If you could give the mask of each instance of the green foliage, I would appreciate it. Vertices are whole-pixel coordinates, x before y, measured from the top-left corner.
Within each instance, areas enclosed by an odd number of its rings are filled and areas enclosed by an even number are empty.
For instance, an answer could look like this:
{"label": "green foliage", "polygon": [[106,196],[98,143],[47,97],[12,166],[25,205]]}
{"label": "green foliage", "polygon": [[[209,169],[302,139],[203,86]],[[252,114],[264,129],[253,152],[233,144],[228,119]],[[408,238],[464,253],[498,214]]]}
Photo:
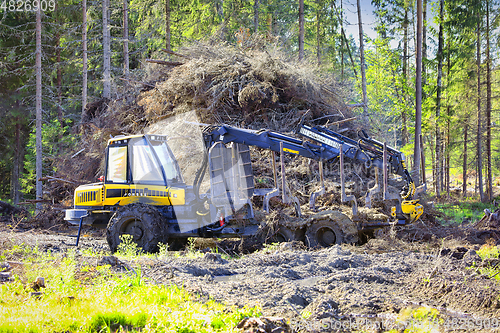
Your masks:
{"label": "green foliage", "polygon": [[[405,333],[422,333],[433,332],[439,329],[439,328],[444,322],[438,310],[431,307],[424,306],[416,308],[408,308],[401,310],[395,323],[403,328]],[[399,332],[400,330],[394,329],[388,332],[392,333]]]}
{"label": "green foliage", "polygon": [[[74,251],[56,255],[25,247],[10,247],[8,255],[16,255],[17,260],[23,262],[26,269],[14,277],[16,281],[0,285],[0,332],[28,332],[41,333],[70,332],[80,333],[97,332],[137,332],[147,330],[153,332],[235,332],[235,327],[244,317],[261,316],[259,308],[243,308],[229,307],[211,300],[205,302],[197,301],[197,296],[189,293],[175,285],[162,285],[150,284],[140,278],[140,268],[124,273],[115,273],[107,266],[84,265],[81,256],[76,257]],[[46,287],[41,297],[32,297],[26,283],[34,280],[38,275],[45,278]]]}
{"label": "green foliage", "polygon": [[444,224],[460,224],[464,222],[468,222],[472,223],[477,221],[484,216],[484,209],[491,208],[491,205],[486,203],[482,203],[478,201],[469,200],[465,200],[458,205],[450,204],[437,204],[436,207],[437,209],[445,214],[447,218],[443,219],[438,218],[438,222],[439,221]]}
{"label": "green foliage", "polygon": [[366,50],[365,54],[367,67],[366,73],[367,81],[367,91],[370,102],[370,112],[377,116],[371,117],[373,129],[377,134],[377,139],[381,141],[385,141],[396,147],[400,146],[402,142],[401,133],[401,115],[404,113],[408,114],[411,112],[405,92],[408,88],[401,74],[400,50],[390,48],[389,39],[384,39],[378,38],[372,41],[373,48]]}
{"label": "green foliage", "polygon": [[163,258],[161,257],[166,257],[168,256],[168,252],[169,246],[168,244],[164,244],[160,242],[158,245],[158,249],[159,249],[158,253],[158,257]]}
{"label": "green foliage", "polygon": [[[70,129],[70,123],[64,126],[61,125],[58,119],[54,119],[51,121],[43,124],[42,129],[42,144],[43,166],[43,175],[51,175],[57,171],[57,168],[54,162],[58,156],[74,147],[77,141],[77,137],[69,133]],[[35,188],[36,162],[36,131],[34,128],[30,134],[28,140],[24,166],[25,172],[21,179],[21,185],[26,196],[34,195]]]}
{"label": "green foliage", "polygon": [[145,327],[147,323],[148,315],[142,312],[133,314],[130,316],[120,312],[112,312],[108,313],[100,313],[92,317],[92,318],[89,324],[89,328],[90,332],[102,332],[105,328],[113,331],[119,328],[127,330],[136,329],[141,329]]}
{"label": "green foliage", "polygon": [[[488,258],[499,258],[500,254],[500,249],[496,246],[489,244],[484,244],[476,253],[482,258],[480,259],[484,260]],[[500,281],[500,269],[499,265],[488,265],[486,266],[482,265],[478,268],[475,263],[471,268],[478,270],[482,274],[490,278],[493,278]]]}
{"label": "green foliage", "polygon": [[477,252],[477,253],[483,260],[486,258],[498,258],[500,254],[500,251],[498,247],[487,244],[484,244]]}
{"label": "green foliage", "polygon": [[120,240],[121,240],[120,244],[118,245],[117,254],[121,256],[130,258],[139,255],[141,255],[143,252],[137,245],[133,240],[133,236],[131,235],[125,234],[120,236]]}

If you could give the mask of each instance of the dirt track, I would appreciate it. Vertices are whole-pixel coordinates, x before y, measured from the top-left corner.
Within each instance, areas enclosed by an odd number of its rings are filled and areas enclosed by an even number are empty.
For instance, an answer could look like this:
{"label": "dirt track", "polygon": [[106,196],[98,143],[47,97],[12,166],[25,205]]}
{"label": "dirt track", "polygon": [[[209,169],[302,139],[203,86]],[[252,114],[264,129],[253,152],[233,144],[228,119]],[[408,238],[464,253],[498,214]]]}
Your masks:
{"label": "dirt track", "polygon": [[[472,251],[459,247],[455,249],[433,249],[428,245],[417,245],[389,239],[374,239],[362,246],[337,246],[320,250],[310,250],[294,243],[283,243],[277,248],[266,249],[245,255],[238,259],[225,259],[218,253],[200,253],[198,258],[168,256],[161,258],[143,258],[127,264],[132,266],[140,264],[143,276],[153,283],[173,283],[183,286],[202,300],[210,298],[232,305],[262,306],[263,315],[290,318],[293,328],[307,331],[336,330],[342,323],[346,332],[355,329],[361,323],[365,329],[374,330],[381,324],[386,330],[394,327],[403,310],[427,305],[438,309],[442,320],[438,327],[441,331],[455,323],[455,328],[463,327],[467,330],[490,327],[496,323],[485,319],[498,319],[500,314],[500,287],[497,281],[478,274],[474,269],[466,269],[475,262],[480,265],[480,258]],[[38,244],[41,250],[65,251],[73,246],[75,239],[64,235],[45,231],[17,233],[2,231],[0,235],[1,240],[32,245]],[[92,248],[98,251],[107,251],[108,247],[103,237],[85,232],[79,248]],[[80,261],[98,264],[98,259],[78,256]]]}

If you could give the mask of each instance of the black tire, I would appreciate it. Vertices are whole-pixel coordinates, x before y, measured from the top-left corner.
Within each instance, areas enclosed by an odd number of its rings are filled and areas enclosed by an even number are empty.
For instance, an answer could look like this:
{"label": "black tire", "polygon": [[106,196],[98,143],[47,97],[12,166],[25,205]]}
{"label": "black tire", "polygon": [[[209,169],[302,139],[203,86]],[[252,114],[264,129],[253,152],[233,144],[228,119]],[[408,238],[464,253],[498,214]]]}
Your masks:
{"label": "black tire", "polygon": [[183,238],[178,237],[174,238],[169,238],[168,241],[168,250],[171,251],[179,251],[183,249],[188,243],[188,238]]}
{"label": "black tire", "polygon": [[296,230],[292,230],[288,228],[283,226],[279,226],[279,228],[270,238],[268,242],[273,243],[277,243],[288,242],[300,239]]}
{"label": "black tire", "polygon": [[166,231],[166,222],[155,207],[145,204],[129,204],[119,209],[111,218],[107,227],[107,240],[112,252],[116,252],[121,241],[120,236],[128,234],[133,236],[133,241],[145,252],[151,253],[158,251],[158,243],[162,242],[166,243],[168,238]]}
{"label": "black tire", "polygon": [[337,244],[341,244],[343,241],[343,234],[339,227],[333,221],[329,220],[322,220],[314,223],[307,229],[306,234],[306,239],[308,243],[308,246],[312,248],[317,247],[328,247]]}
{"label": "black tire", "polygon": [[306,243],[310,248],[321,247],[328,247],[336,244],[349,243],[357,243],[359,239],[358,236],[357,228],[354,222],[345,215],[338,211],[325,211],[313,216],[310,226],[306,229]]}

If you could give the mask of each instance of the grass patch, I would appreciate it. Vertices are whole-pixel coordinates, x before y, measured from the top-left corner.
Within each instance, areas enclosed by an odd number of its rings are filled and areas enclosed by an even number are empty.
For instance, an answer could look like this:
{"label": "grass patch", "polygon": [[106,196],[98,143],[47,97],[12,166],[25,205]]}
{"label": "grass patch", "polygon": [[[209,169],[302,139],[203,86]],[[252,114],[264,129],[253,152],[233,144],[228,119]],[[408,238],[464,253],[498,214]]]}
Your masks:
{"label": "grass patch", "polygon": [[[10,247],[8,256],[14,256],[23,263],[23,269],[15,273],[13,282],[0,285],[0,333],[13,332],[86,332],[229,332],[238,331],[234,328],[244,317],[260,316],[260,309],[230,307],[212,300],[202,302],[198,296],[189,293],[175,285],[152,285],[142,278],[140,267],[133,272],[115,273],[109,265],[99,266],[85,265],[73,250],[62,254],[40,253],[37,248],[30,249],[22,247]],[[38,275],[44,277],[46,286],[42,295],[33,295],[28,283],[35,280]]]}
{"label": "grass patch", "polygon": [[489,244],[485,244],[481,246],[481,247],[477,252],[477,253],[483,260],[486,258],[499,258],[500,252],[497,246],[496,246]]}
{"label": "grass patch", "polygon": [[484,209],[491,208],[491,204],[478,202],[479,201],[471,201],[467,200],[457,205],[455,204],[450,204],[446,203],[442,204],[436,204],[436,209],[444,213],[448,217],[443,219],[441,218],[436,218],[440,223],[446,225],[454,225],[461,224],[466,222],[473,223],[481,219],[484,215]]}
{"label": "grass patch", "polygon": [[423,306],[424,307],[402,309],[395,323],[398,328],[387,331],[391,333],[403,332],[408,333],[412,332],[419,333],[436,332],[443,325],[444,321],[441,317],[439,311],[434,308]]}
{"label": "grass patch", "polygon": [[[470,269],[476,269],[480,273],[486,276],[500,281],[500,269],[499,264],[492,264],[494,265],[489,264],[484,267],[477,267],[475,263]],[[500,251],[498,247],[490,244],[484,244],[477,252],[481,259],[484,260],[490,258],[499,258],[500,254]]]}

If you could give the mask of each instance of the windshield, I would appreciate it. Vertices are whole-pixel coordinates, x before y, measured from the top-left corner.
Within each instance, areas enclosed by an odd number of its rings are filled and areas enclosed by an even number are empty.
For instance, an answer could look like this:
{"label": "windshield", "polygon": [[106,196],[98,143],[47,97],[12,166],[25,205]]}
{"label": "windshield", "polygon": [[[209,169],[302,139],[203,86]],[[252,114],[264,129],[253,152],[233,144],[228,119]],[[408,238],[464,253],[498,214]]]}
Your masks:
{"label": "windshield", "polygon": [[152,184],[165,184],[163,173],[164,170],[167,183],[174,183],[182,181],[175,159],[172,155],[165,141],[153,141],[151,146],[148,144],[148,140],[144,137],[140,138],[135,138],[130,140],[129,144],[131,148],[131,161],[132,177],[133,183]]}
{"label": "windshield", "polygon": [[169,148],[165,142],[151,142],[155,152],[163,167],[167,180],[177,182],[181,181],[180,175],[176,166],[176,162],[169,149]]}

